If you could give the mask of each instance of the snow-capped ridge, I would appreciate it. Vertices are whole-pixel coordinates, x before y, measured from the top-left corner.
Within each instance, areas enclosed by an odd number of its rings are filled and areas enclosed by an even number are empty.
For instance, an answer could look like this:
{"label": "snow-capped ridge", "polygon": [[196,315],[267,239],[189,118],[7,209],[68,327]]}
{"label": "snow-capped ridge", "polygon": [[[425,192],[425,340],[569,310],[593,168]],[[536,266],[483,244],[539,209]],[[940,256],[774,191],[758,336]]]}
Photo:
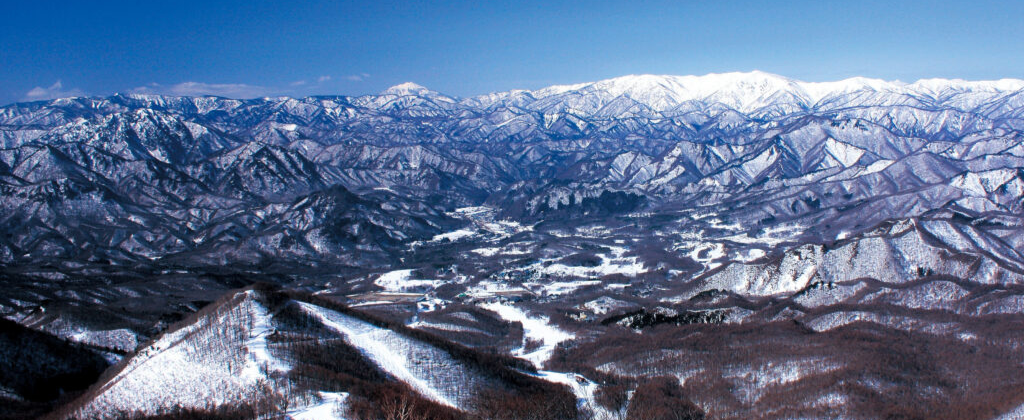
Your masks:
{"label": "snow-capped ridge", "polygon": [[[173,407],[202,408],[212,403],[223,404],[247,399],[259,392],[271,373],[287,371],[290,367],[269,353],[266,337],[273,329],[270,310],[260,302],[260,292],[251,289],[228,295],[207,311],[179,328],[170,330],[138,350],[131,358],[124,361],[116,374],[96,388],[95,395],[75,410],[76,415],[87,417],[109,414],[118,410],[156,414]],[[143,395],[152,396],[148,398],[138,398]]]}
{"label": "snow-capped ridge", "polygon": [[914,91],[919,91],[941,92],[945,90],[977,91],[996,92],[1010,92],[1024,89],[1024,80],[1018,79],[1005,78],[997,80],[991,80],[971,81],[960,79],[929,78],[927,79],[921,79],[907,86]]}
{"label": "snow-capped ridge", "polygon": [[584,83],[552,86],[529,92],[544,104],[558,102],[584,106],[590,103],[582,98],[590,98],[602,106],[620,97],[627,97],[658,111],[667,111],[683,103],[691,101],[722,104],[743,112],[751,112],[768,106],[789,105],[810,108],[829,98],[838,98],[858,92],[866,92],[917,97],[932,97],[944,92],[975,92],[987,94],[1015,92],[1024,89],[1024,80],[1006,79],[991,81],[967,81],[960,79],[922,79],[912,84],[858,76],[836,81],[808,82],[755,70],[747,72],[711,73],[699,76],[693,75],[686,76],[637,74]]}

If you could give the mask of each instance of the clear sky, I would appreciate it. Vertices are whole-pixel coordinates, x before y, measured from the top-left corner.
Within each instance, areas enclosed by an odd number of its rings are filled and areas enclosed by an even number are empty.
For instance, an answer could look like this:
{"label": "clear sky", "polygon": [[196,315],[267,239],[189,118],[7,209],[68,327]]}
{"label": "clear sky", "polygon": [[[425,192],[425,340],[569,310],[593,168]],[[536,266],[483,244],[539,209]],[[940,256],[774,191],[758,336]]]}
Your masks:
{"label": "clear sky", "polygon": [[815,1],[599,1],[436,1],[408,2],[382,0],[94,1],[4,0],[0,22],[0,103],[74,95],[100,95],[136,91],[178,94],[218,94],[235,97],[371,93],[408,80],[451,95],[466,96],[494,91],[597,80],[629,74],[699,74],[756,69],[808,81],[835,80],[856,75],[906,81],[929,77],[979,79],[1024,78],[1024,1],[901,1],[897,0]]}

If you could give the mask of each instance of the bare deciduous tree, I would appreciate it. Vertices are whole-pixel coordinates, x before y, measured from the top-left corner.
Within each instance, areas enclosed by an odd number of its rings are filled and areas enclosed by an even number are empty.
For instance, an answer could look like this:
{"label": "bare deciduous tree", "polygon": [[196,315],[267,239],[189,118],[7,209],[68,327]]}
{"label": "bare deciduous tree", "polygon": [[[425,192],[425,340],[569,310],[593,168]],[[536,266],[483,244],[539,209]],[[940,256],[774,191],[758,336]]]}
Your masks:
{"label": "bare deciduous tree", "polygon": [[383,420],[413,420],[413,414],[416,408],[415,402],[407,394],[403,393],[398,396],[381,401],[381,410],[383,414]]}

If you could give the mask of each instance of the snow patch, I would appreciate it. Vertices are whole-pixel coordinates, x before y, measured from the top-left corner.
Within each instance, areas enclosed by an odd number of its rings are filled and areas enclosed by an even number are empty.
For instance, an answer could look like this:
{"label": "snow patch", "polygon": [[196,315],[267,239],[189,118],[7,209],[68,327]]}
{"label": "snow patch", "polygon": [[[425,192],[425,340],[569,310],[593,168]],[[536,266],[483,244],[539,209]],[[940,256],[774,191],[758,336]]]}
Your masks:
{"label": "snow patch", "polygon": [[895,162],[891,160],[886,160],[882,159],[884,160],[879,160],[870,164],[861,174],[866,175],[876,173],[884,170]]}
{"label": "snow patch", "polygon": [[383,274],[374,281],[375,284],[390,292],[399,292],[406,291],[411,289],[427,287],[436,287],[442,283],[438,280],[411,279],[413,270],[409,269],[390,271]]}
{"label": "snow patch", "polygon": [[476,231],[472,229],[465,228],[458,230],[437,235],[432,238],[431,241],[436,242],[445,240],[453,242],[476,235]]}
{"label": "snow patch", "polygon": [[865,151],[859,148],[836,140],[832,138],[827,138],[825,146],[825,151],[846,167],[853,166],[864,155]]}
{"label": "snow patch", "polygon": [[338,414],[344,411],[349,394],[342,392],[326,392],[320,391],[318,394],[319,401],[313,404],[292,410],[288,411],[288,417],[293,420],[346,420]]}

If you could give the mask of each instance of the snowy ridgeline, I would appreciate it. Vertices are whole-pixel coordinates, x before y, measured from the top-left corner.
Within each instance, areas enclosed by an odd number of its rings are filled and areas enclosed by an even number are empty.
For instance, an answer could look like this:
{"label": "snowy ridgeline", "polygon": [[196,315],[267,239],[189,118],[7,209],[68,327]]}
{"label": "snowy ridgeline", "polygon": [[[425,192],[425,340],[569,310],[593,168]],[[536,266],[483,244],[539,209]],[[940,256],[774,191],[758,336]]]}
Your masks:
{"label": "snowy ridgeline", "polygon": [[[294,419],[332,418],[344,413],[348,393],[334,390],[311,390],[301,395],[282,396],[282,389],[295,389],[287,373],[292,369],[288,347],[276,342],[288,336],[278,336],[280,321],[276,318],[284,306],[267,308],[259,291],[248,290],[237,294],[207,313],[201,313],[193,323],[166,333],[125,361],[115,375],[87,395],[88,399],[70,414],[79,417],[104,417],[122,413],[158,414],[178,408],[200,410],[215,407],[236,407],[273,396],[287,400],[287,416]],[[289,301],[318,324],[335,333],[388,377],[403,382],[424,398],[455,408],[467,409],[480,387],[488,386],[490,381],[477,366],[454,357],[444,349],[340,312],[305,302]],[[540,352],[525,356],[540,362],[549,357],[555,341],[544,345]],[[531,338],[551,335],[533,327],[536,320],[524,316],[519,318],[531,325]],[[267,340],[271,334],[276,337],[272,343]],[[560,340],[572,337],[563,333]]]}
{"label": "snowy ridgeline", "polygon": [[124,363],[120,371],[95,391],[96,395],[76,412],[79,417],[104,417],[120,412],[156,413],[176,407],[202,409],[211,406],[235,404],[239,402],[255,400],[267,391],[263,388],[270,383],[269,373],[280,371],[286,368],[267,352],[266,335],[272,330],[267,309],[254,299],[255,291],[240,292],[209,315],[199,317],[195,323],[165,334]]}
{"label": "snowy ridgeline", "polygon": [[436,402],[453,407],[466,407],[471,394],[483,381],[478,372],[469,366],[455,359],[445,351],[390,330],[378,327],[366,322],[338,312],[307,303],[300,303],[302,309],[314,317],[324,325],[345,337],[346,342],[359,350],[381,370],[410,386],[421,395]]}
{"label": "snowy ridgeline", "polygon": [[[895,286],[920,278],[923,274],[944,275],[970,280],[980,284],[999,285],[1024,283],[1024,277],[1013,270],[1009,270],[990,259],[976,257],[985,254],[998,255],[1006,261],[1021,261],[1020,253],[991,235],[969,226],[957,226],[944,221],[915,221],[911,220],[878,229],[830,248],[819,245],[803,245],[787,251],[780,260],[774,261],[732,264],[702,280],[699,288],[705,290],[722,289],[750,296],[788,295],[802,291],[810,296],[797,296],[806,306],[835,303],[837,293],[822,293],[808,290],[809,286],[826,280],[837,284],[868,278]],[[915,299],[915,295],[911,294],[898,298],[904,301]],[[905,306],[914,307],[923,305],[906,302]],[[961,252],[964,258],[949,258]],[[821,302],[810,300],[814,296],[820,296]]]}

